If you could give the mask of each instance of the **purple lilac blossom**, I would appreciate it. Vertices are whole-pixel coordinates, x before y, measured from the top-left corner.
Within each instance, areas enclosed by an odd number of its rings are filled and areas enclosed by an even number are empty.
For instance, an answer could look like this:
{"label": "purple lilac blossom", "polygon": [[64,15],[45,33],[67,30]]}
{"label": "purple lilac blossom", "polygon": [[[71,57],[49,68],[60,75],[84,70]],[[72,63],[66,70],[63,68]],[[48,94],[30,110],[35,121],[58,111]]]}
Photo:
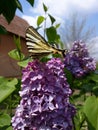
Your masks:
{"label": "purple lilac blossom", "polygon": [[75,41],[73,44],[73,46],[71,50],[66,54],[64,62],[66,68],[70,71],[71,71],[72,74],[77,78],[81,77],[95,70],[96,68],[96,64],[95,60],[91,57],[90,58],[89,53],[87,49],[85,44],[81,41]]}
{"label": "purple lilac blossom", "polygon": [[12,124],[13,130],[72,130],[73,125],[72,124],[72,119],[75,114],[75,110],[76,111],[74,107],[69,101],[69,97],[71,94],[72,93],[66,78],[64,72],[63,73],[64,66],[63,62],[58,58],[54,58],[52,59],[46,63],[42,63],[38,61],[37,60],[29,63],[27,67],[23,70],[22,84],[22,88],[20,92],[21,99],[20,103],[17,108],[14,116],[12,119]]}

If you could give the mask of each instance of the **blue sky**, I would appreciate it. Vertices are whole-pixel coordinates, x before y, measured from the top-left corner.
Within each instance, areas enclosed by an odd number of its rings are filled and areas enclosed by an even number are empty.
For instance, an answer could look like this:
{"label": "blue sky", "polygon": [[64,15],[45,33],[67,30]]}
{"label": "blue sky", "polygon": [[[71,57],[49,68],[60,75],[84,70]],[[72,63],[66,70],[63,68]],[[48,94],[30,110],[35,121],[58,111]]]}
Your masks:
{"label": "blue sky", "polygon": [[33,9],[29,4],[29,3],[24,0],[22,0],[20,1],[23,6],[23,13],[21,13],[18,9],[16,14],[21,17],[28,21],[29,24],[35,26],[36,26],[36,24],[37,16],[45,14],[44,13],[42,7],[42,3],[44,3],[49,7],[49,11],[51,14],[52,15],[57,18],[62,25],[63,23],[63,19],[70,19],[70,17],[69,17],[72,12],[78,12],[79,15],[80,13],[80,17],[83,16],[87,16],[87,21],[89,26],[95,26],[96,31],[96,35],[98,35],[98,0],[72,0],[74,1],[70,0],[62,0],[62,2],[61,2],[58,0],[35,0],[35,3]]}
{"label": "blue sky", "polygon": [[42,7],[42,3],[46,3],[44,4],[49,7],[48,12],[53,16],[56,18],[57,23],[61,23],[61,26],[63,26],[64,20],[70,20],[70,14],[72,14],[74,12],[78,12],[78,13],[81,19],[82,16],[87,17],[87,25],[91,27],[93,27],[94,25],[96,33],[92,39],[91,37],[91,42],[93,38],[95,48],[94,51],[97,48],[96,52],[98,49],[98,42],[97,44],[98,40],[98,0],[60,0],[62,1],[58,0],[35,0],[35,3],[33,8],[29,5],[30,4],[25,1],[27,0],[20,0],[21,3],[23,7],[23,13],[21,13],[18,9],[16,14],[24,19],[28,21],[29,24],[35,27],[36,27],[37,16],[38,17],[40,15],[44,15],[44,12]]}

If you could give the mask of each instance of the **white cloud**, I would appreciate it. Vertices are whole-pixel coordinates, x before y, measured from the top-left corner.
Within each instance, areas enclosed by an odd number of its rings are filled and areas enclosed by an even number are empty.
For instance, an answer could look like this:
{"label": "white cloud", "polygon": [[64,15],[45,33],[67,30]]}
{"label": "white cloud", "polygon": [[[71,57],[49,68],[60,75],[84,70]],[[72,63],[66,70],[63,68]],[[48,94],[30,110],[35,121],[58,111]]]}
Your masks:
{"label": "white cloud", "polygon": [[35,27],[36,27],[37,16],[33,17],[25,15],[23,15],[22,18],[26,20],[29,24]]}
{"label": "white cloud", "polygon": [[37,3],[35,8],[34,9],[33,7],[31,12],[39,14],[43,14],[42,3],[43,3],[47,4],[45,5],[49,7],[49,12],[53,14],[53,15],[60,16],[60,17],[65,16],[73,12],[74,11],[76,11],[86,13],[86,12],[89,13],[98,12],[98,0],[84,0],[86,1],[82,0],[60,0],[62,1],[58,0],[39,0],[38,3]]}
{"label": "white cloud", "polygon": [[42,7],[43,2],[48,8],[49,6],[48,12],[58,20],[56,21],[63,23],[63,20],[64,22],[65,18],[69,18],[70,14],[74,13],[72,12],[77,12],[81,14],[79,15],[90,14],[96,12],[98,12],[98,0],[60,0],[62,1],[58,0],[41,0],[37,1],[38,0],[34,1],[37,2],[35,7],[31,8],[28,9],[28,13],[30,13],[30,16],[27,16],[23,15],[23,18],[27,20],[31,25],[35,26],[36,22],[36,18],[37,20],[36,16],[43,15],[44,15],[43,6]]}

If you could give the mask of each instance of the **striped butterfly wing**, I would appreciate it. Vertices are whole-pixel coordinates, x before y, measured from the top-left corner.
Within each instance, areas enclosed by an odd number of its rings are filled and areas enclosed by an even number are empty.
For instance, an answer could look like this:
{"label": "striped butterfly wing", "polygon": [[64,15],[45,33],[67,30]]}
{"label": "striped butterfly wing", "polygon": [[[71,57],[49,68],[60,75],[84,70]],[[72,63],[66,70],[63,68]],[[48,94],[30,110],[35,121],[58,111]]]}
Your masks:
{"label": "striped butterfly wing", "polygon": [[30,55],[34,58],[38,58],[48,55],[52,53],[58,53],[62,55],[62,50],[55,48],[49,45],[45,39],[31,26],[27,28],[26,33],[26,44],[28,48],[28,51],[32,54]]}

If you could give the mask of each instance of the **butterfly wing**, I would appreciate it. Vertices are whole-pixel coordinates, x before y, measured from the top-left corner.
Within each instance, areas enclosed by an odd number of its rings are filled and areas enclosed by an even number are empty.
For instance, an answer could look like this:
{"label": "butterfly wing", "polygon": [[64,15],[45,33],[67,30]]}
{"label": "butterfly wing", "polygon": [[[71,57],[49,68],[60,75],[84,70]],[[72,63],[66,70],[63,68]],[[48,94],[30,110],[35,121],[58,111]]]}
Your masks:
{"label": "butterfly wing", "polygon": [[64,50],[58,49],[52,46],[50,46],[44,38],[31,26],[27,28],[26,33],[26,44],[28,48],[28,51],[32,54],[30,55],[34,58],[37,58],[42,57],[48,55],[52,53],[55,53],[53,54],[57,53],[63,56],[65,55],[66,51],[67,50]]}
{"label": "butterfly wing", "polygon": [[31,26],[27,28],[26,33],[26,44],[28,48],[28,50],[31,54],[32,57],[35,58],[33,57],[38,57],[48,55],[52,53],[53,53],[54,49],[54,48],[51,47],[47,42],[46,40],[45,42],[45,39]]}

